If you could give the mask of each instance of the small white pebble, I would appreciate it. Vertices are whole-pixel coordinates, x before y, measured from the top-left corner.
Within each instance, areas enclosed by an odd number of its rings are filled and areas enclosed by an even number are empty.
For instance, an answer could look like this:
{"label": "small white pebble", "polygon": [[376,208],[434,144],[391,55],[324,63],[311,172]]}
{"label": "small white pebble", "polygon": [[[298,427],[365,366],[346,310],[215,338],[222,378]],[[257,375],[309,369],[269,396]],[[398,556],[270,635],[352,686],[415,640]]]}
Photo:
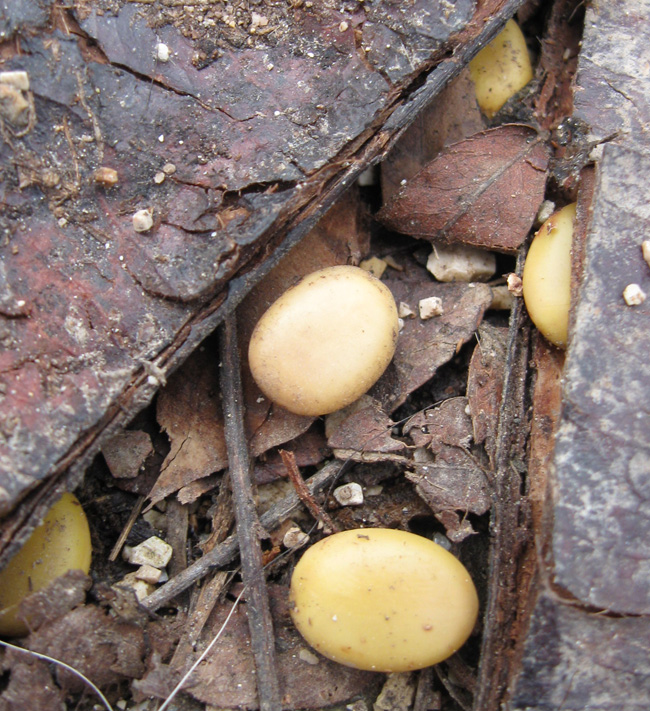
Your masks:
{"label": "small white pebble", "polygon": [[626,286],[623,292],[623,298],[628,306],[637,306],[643,303],[646,299],[646,294],[638,284],[633,283]]}
{"label": "small white pebble", "polygon": [[349,26],[348,22],[344,21],[342,21],[339,26],[339,31],[342,33],[347,31],[349,27]]}
{"label": "small white pebble", "polygon": [[170,52],[169,48],[166,44],[162,43],[158,43],[156,46],[156,56],[159,61],[165,63],[169,61],[170,56]]}
{"label": "small white pebble", "polygon": [[496,258],[494,253],[466,245],[459,244],[449,245],[440,244],[433,246],[432,252],[429,256],[426,267],[429,272],[439,281],[446,282],[463,282],[486,281],[493,277],[496,270]]}
{"label": "small white pebble", "polygon": [[154,181],[156,184],[160,184],[164,182],[166,175],[163,171],[158,171],[154,176]]}
{"label": "small white pebble", "polygon": [[362,261],[359,263],[360,268],[370,273],[377,278],[381,278],[387,267],[386,261],[374,256]]}
{"label": "small white pebble", "polygon": [[313,653],[309,650],[305,648],[301,648],[298,653],[298,656],[300,660],[305,662],[311,665],[317,665],[319,662],[319,658]]}
{"label": "small white pebble", "polygon": [[148,209],[142,209],[133,214],[132,220],[133,228],[136,232],[147,232],[153,225],[153,218],[152,216],[153,212],[152,207]]}
{"label": "small white pebble", "polygon": [[418,307],[420,318],[423,320],[427,320],[436,316],[440,316],[444,311],[441,298],[439,297],[432,296],[419,301]]}
{"label": "small white pebble", "polygon": [[135,573],[135,577],[139,580],[141,580],[150,584],[157,584],[160,580],[162,574],[160,569],[147,564],[140,567]]}
{"label": "small white pebble", "polygon": [[160,134],[158,137],[158,141],[161,143],[163,143],[165,139],[164,134]]}
{"label": "small white pebble", "polygon": [[283,545],[289,549],[304,545],[309,541],[309,535],[305,533],[297,526],[293,526],[287,530],[283,538]]}
{"label": "small white pebble", "polygon": [[339,504],[343,506],[352,506],[364,504],[364,497],[362,488],[357,482],[352,482],[336,488],[333,493],[334,497]]}
{"label": "small white pebble", "polygon": [[149,596],[155,589],[153,585],[137,578],[135,573],[129,573],[116,583],[114,587],[127,587],[133,590],[138,601],[140,601]]}
{"label": "small white pebble", "polygon": [[0,83],[12,87],[21,91],[28,91],[30,87],[29,76],[27,72],[22,70],[16,70],[14,71],[6,71],[0,72]]}
{"label": "small white pebble", "polygon": [[555,210],[555,203],[550,200],[544,200],[541,205],[538,211],[536,218],[536,224],[541,225],[549,219]]}
{"label": "small white pebble", "polygon": [[162,171],[167,175],[171,175],[176,172],[176,167],[174,163],[169,162],[164,165],[163,164]]}
{"label": "small white pebble", "polygon": [[642,247],[642,251],[643,257],[647,264],[650,266],[650,240],[644,240],[641,246]]}
{"label": "small white pebble", "polygon": [[508,290],[513,296],[517,297],[521,297],[523,293],[523,283],[521,277],[514,273],[509,273],[507,277],[507,284]]}
{"label": "small white pebble", "polygon": [[58,224],[61,228],[65,227],[68,223],[67,219],[64,217],[62,217],[58,219]]}
{"label": "small white pebble", "polygon": [[160,538],[156,536],[153,536],[134,547],[125,546],[123,556],[127,562],[137,566],[148,565],[161,569],[166,567],[171,558],[173,550],[171,546]]}
{"label": "small white pebble", "polygon": [[417,315],[410,306],[406,302],[400,301],[398,308],[398,316],[403,319],[408,318],[413,318]]}

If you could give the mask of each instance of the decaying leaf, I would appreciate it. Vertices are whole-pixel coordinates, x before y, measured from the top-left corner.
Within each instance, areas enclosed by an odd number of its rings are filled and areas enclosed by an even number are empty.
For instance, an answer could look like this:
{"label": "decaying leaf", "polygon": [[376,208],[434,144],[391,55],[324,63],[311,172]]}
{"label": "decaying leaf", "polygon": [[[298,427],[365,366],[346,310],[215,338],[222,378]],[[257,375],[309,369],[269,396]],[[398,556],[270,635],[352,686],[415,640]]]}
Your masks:
{"label": "decaying leaf", "polygon": [[471,418],[468,413],[468,402],[466,398],[453,398],[444,402],[440,406],[417,414],[409,420],[404,430],[414,441],[417,446],[424,446],[431,455],[430,461],[419,460],[411,465],[411,470],[405,476],[416,485],[417,491],[447,528],[447,534],[452,540],[459,541],[474,532],[469,522],[458,516],[457,512],[483,514],[490,508],[491,503],[486,477],[476,456],[470,451],[473,435]]}
{"label": "decaying leaf", "polygon": [[142,465],[153,449],[150,436],[145,432],[138,430],[125,430],[114,437],[103,446],[102,452],[112,475],[116,478],[135,478],[138,474]]}
{"label": "decaying leaf", "polygon": [[405,448],[405,444],[391,436],[391,431],[394,423],[381,408],[378,402],[370,398],[365,398],[363,406],[358,409],[354,409],[349,415],[343,419],[335,430],[328,438],[328,444],[339,458],[346,458],[363,452],[384,453],[399,452]]}
{"label": "decaying leaf", "polygon": [[466,138],[484,129],[485,125],[476,100],[476,93],[467,67],[461,74],[443,90],[437,100],[425,108],[399,139],[382,164],[381,169],[381,184],[383,201],[387,202],[400,189],[401,181],[411,179],[446,146]]}
{"label": "decaying leaf", "polygon": [[[145,640],[143,630],[137,625],[120,620],[107,614],[98,607],[87,605],[76,608],[55,622],[44,625],[27,639],[27,646],[34,651],[51,656],[64,662],[78,670],[102,689],[123,680],[137,678],[144,673]],[[56,667],[57,684],[65,690],[80,691],[85,688],[83,682],[69,671]]]}
{"label": "decaying leaf", "polygon": [[[378,681],[377,675],[370,672],[358,671],[330,661],[315,653],[309,648],[290,621],[288,606],[288,590],[280,586],[269,587],[277,644],[277,661],[283,696],[283,705],[287,708],[309,709],[326,707],[345,701],[372,688]],[[231,618],[228,625],[203,664],[199,666],[184,692],[217,708],[257,709],[258,705],[253,660],[250,643],[245,603],[241,604]],[[136,686],[140,693],[164,699],[170,692],[179,674],[166,665],[158,663]],[[221,627],[232,603],[220,607],[210,620],[204,631],[204,638],[209,642]],[[200,652],[182,661],[188,666]]]}
{"label": "decaying leaf", "polygon": [[20,605],[20,618],[25,621],[29,629],[36,630],[46,623],[55,621],[71,610],[80,605],[85,601],[87,591],[91,588],[92,580],[80,570],[70,570],[64,575],[59,577],[44,589],[34,592],[22,601]]}
{"label": "decaying leaf", "polygon": [[485,448],[491,463],[494,464],[497,429],[503,384],[507,345],[507,328],[493,326],[484,322],[479,328],[478,342],[470,362],[467,390],[468,403],[473,425],[473,439],[476,444],[485,444]]}
{"label": "decaying leaf", "polygon": [[37,659],[32,659],[18,652],[8,651],[2,660],[1,666],[6,685],[0,697],[0,711],[16,711],[24,709],[48,709],[48,711],[65,711],[66,707],[62,691],[57,687],[46,663]]}
{"label": "decaying leaf", "polygon": [[396,352],[392,364],[369,393],[379,401],[387,412],[392,412],[405,401],[409,394],[429,380],[440,366],[449,361],[474,334],[491,302],[491,289],[484,284],[438,283],[430,281],[409,282],[389,280],[385,282],[390,289],[397,303],[417,304],[423,298],[437,295],[442,301],[443,312],[441,316],[424,321],[419,318],[406,319],[398,340]]}
{"label": "decaying leaf", "polygon": [[153,504],[187,484],[224,468],[227,464],[223,420],[219,397],[218,368],[216,347],[212,352],[207,348],[200,348],[189,358],[185,365],[170,378],[168,384],[160,393],[157,405],[157,420],[168,435],[171,443],[171,449],[162,466],[160,476],[149,496]]}
{"label": "decaying leaf", "polygon": [[543,138],[533,129],[525,125],[511,124],[482,132],[452,145],[433,160],[398,192],[379,213],[379,219],[391,229],[417,237],[450,242],[457,242],[509,252],[515,251],[527,236],[544,196],[549,153]]}

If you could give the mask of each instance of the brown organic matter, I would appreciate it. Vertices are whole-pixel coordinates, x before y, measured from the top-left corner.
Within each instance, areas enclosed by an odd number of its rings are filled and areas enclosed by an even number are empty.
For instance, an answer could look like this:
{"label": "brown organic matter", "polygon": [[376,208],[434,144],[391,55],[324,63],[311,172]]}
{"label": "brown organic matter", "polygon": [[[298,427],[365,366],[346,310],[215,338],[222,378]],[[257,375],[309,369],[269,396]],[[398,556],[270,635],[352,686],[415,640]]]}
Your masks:
{"label": "brown organic matter", "polygon": [[504,125],[472,136],[450,146],[430,162],[398,192],[382,210],[379,217],[391,229],[417,237],[446,242],[458,242],[501,251],[514,251],[522,244],[532,225],[544,195],[549,153],[543,137],[530,127],[521,125]]}

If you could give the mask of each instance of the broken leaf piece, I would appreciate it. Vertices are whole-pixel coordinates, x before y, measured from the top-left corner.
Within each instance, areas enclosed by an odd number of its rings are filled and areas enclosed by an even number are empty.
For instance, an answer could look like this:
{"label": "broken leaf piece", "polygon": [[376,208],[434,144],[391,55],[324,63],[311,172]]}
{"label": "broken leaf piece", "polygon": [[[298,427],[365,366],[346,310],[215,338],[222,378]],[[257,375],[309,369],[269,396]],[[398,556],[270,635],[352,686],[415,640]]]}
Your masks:
{"label": "broken leaf piece", "polygon": [[473,336],[492,300],[490,288],[485,284],[437,283],[423,280],[415,282],[391,280],[385,282],[391,290],[396,302],[417,303],[423,298],[437,295],[442,301],[443,313],[438,317],[424,321],[420,319],[407,319],[400,334],[395,355],[391,364],[384,375],[369,394],[379,401],[386,412],[392,412],[405,401],[409,394],[433,377],[440,366],[451,360],[461,346]]}
{"label": "broken leaf piece", "polygon": [[390,229],[416,237],[449,242],[459,242],[506,252],[514,252],[528,235],[544,195],[549,153],[542,139],[534,129],[524,125],[510,124],[482,132],[452,145],[431,161],[394,196],[379,213],[379,219]]}

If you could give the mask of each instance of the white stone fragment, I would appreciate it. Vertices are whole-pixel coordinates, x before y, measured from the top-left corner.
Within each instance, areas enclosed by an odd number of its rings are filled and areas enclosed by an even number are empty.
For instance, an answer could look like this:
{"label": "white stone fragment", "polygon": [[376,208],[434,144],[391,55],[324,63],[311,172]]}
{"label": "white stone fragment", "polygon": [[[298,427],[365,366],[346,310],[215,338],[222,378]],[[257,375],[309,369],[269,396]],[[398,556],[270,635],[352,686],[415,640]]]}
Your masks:
{"label": "white stone fragment", "polygon": [[137,573],[128,573],[124,578],[116,583],[114,587],[125,587],[132,588],[138,601],[142,600],[150,595],[155,589],[153,585],[137,578]]}
{"label": "white stone fragment", "polygon": [[386,261],[374,256],[361,261],[359,265],[360,267],[374,276],[379,279],[383,274],[387,267]]}
{"label": "white stone fragment", "polygon": [[160,569],[147,564],[141,566],[135,573],[136,578],[152,585],[156,584],[160,581],[162,573]]}
{"label": "white stone fragment", "polygon": [[419,315],[422,320],[427,320],[436,316],[440,316],[444,311],[441,297],[432,296],[420,300],[418,305]]}
{"label": "white stone fragment", "polygon": [[134,213],[132,218],[133,228],[136,232],[145,232],[151,229],[153,225],[153,208],[141,209]]}
{"label": "white stone fragment", "polygon": [[407,302],[400,301],[398,308],[398,316],[403,319],[410,318],[415,318],[416,314]]}
{"label": "white stone fragment", "polygon": [[623,298],[628,306],[637,306],[641,304],[646,300],[647,296],[641,287],[637,283],[633,283],[626,286],[623,292]]}
{"label": "white stone fragment", "polygon": [[160,184],[164,182],[166,175],[163,171],[158,171],[154,176],[154,181],[156,184]]}
{"label": "white stone fragment", "polygon": [[353,506],[363,504],[364,500],[363,488],[358,483],[353,482],[337,487],[333,493],[334,497],[339,504],[343,506]]}
{"label": "white stone fragment", "polygon": [[647,264],[650,266],[650,240],[644,240],[641,246],[642,247],[642,251],[643,257]]}
{"label": "white stone fragment", "polygon": [[28,91],[30,87],[29,76],[27,72],[22,70],[17,70],[15,71],[4,71],[0,72],[0,83],[12,87],[21,91]]}
{"label": "white stone fragment", "polygon": [[149,565],[161,569],[166,567],[171,558],[173,550],[171,546],[160,538],[156,536],[153,536],[134,547],[125,546],[124,551],[124,558],[131,564],[140,566],[145,565]]}
{"label": "white stone fragment", "polygon": [[544,200],[541,205],[536,216],[536,225],[540,226],[549,219],[555,210],[555,203],[550,200]]}
{"label": "white stone fragment", "polygon": [[515,297],[521,297],[523,294],[523,283],[522,278],[518,275],[514,273],[509,273],[507,277],[507,287],[509,292]]}
{"label": "white stone fragment", "polygon": [[510,310],[514,302],[514,296],[510,291],[506,285],[492,286],[492,300],[490,308],[494,310]]}
{"label": "white stone fragment", "polygon": [[305,533],[297,526],[293,526],[287,530],[283,538],[283,545],[287,548],[295,548],[306,544],[309,540],[309,535]]}
{"label": "white stone fragment", "polygon": [[162,170],[166,175],[171,175],[176,172],[176,167],[174,163],[168,162],[163,165]]}
{"label": "white stone fragment", "polygon": [[486,281],[494,276],[496,269],[496,258],[493,253],[464,245],[435,245],[429,257],[427,263],[427,270],[440,282],[463,282]]}
{"label": "white stone fragment", "polygon": [[301,648],[298,653],[298,656],[300,660],[305,662],[311,665],[317,665],[319,662],[319,657],[309,650],[305,648]]}
{"label": "white stone fragment", "polygon": [[159,61],[165,63],[169,61],[170,57],[170,51],[168,46],[161,42],[156,45],[156,56]]}

